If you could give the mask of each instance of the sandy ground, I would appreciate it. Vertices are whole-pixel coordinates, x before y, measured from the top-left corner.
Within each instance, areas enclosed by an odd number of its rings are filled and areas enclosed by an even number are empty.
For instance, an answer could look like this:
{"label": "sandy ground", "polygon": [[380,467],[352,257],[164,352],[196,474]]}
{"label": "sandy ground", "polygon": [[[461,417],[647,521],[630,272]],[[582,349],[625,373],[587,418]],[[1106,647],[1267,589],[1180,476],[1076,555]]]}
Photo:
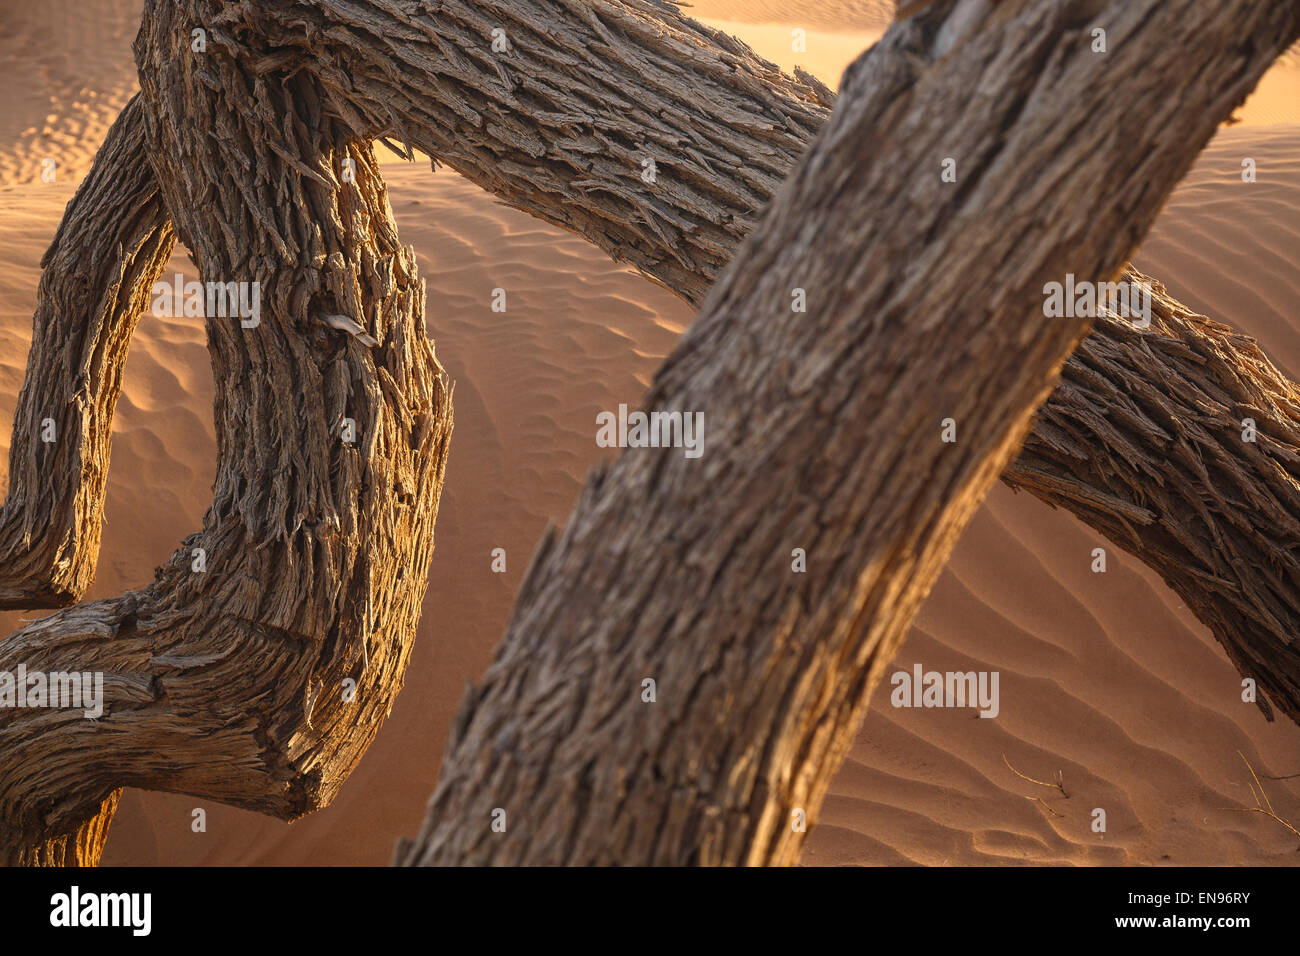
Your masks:
{"label": "sandy ground", "polygon": [[[1070,516],[998,486],[968,529],[895,662],[900,669],[995,670],[1001,674],[1001,714],[985,721],[968,710],[893,709],[883,685],[813,828],[804,860],[808,864],[953,863],[1260,863],[1299,861],[1295,836],[1261,815],[1220,809],[1254,804],[1240,749],[1263,775],[1300,772],[1300,727],[1269,722],[1239,698],[1239,678],[1216,643],[1158,578]],[[106,864],[383,864],[396,837],[417,830],[462,689],[487,666],[536,539],[546,523],[566,519],[585,471],[599,458],[592,425],[596,411],[638,401],[651,375],[693,316],[680,301],[571,236],[496,203],[456,175],[394,163],[384,167],[403,238],[415,246],[429,287],[429,329],[456,384],[456,429],[420,635],[402,695],[376,741],[331,808],[292,825],[176,795],[127,791],[113,825]],[[0,0],[0,74],[13,90],[0,103],[0,447],[5,452],[25,359],[41,256],[107,125],[133,88],[130,50],[140,0],[27,4]],[[1258,336],[1281,367],[1300,373],[1300,124],[1300,102],[1294,65],[1283,64],[1241,112],[1244,124],[1222,131],[1174,197],[1136,260],[1186,302]],[[203,516],[214,470],[210,376],[201,321],[148,317],[135,335],[117,416],[105,533],[94,598],[140,585]],[[877,0],[706,0],[691,11],[740,35],[783,67],[799,62],[833,85],[845,65],[884,25]],[[1300,781],[1264,782],[1282,816],[1300,820]],[[1246,186],[1238,175],[1242,157],[1257,159],[1260,182]],[[508,574],[491,574],[488,555],[497,546],[508,550]],[[56,183],[40,182],[39,160],[51,154],[59,165]],[[509,289],[510,312],[491,313],[490,291]],[[1091,550],[1108,547],[1108,573],[1090,573]],[[1065,792],[1020,780],[1006,764],[1032,778],[1062,780]],[[207,808],[207,833],[190,832],[190,811]],[[35,615],[0,614],[0,634]],[[1107,811],[1107,833],[1090,830],[1094,807]],[[795,28],[807,30],[805,53],[788,49]],[[172,266],[194,275],[182,251]]]}

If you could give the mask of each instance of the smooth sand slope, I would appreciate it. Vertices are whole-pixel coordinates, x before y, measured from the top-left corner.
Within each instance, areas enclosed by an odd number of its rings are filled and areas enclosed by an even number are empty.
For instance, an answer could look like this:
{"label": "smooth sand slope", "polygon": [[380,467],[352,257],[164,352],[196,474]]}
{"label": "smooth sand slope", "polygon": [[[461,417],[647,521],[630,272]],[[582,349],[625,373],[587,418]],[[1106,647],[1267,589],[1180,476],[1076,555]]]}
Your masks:
{"label": "smooth sand slope", "polygon": [[[1215,642],[1156,577],[1069,516],[998,486],[969,528],[895,662],[900,669],[999,671],[1001,713],[989,721],[968,710],[893,709],[883,685],[819,816],[804,863],[1270,863],[1296,861],[1300,840],[1262,815],[1219,809],[1254,805],[1240,749],[1263,775],[1300,772],[1300,727],[1269,722],[1239,698],[1239,679]],[[493,201],[456,175],[417,165],[385,166],[403,239],[416,247],[428,285],[430,330],[456,385],[456,428],[421,631],[406,686],[376,742],[331,809],[291,825],[181,796],[127,791],[104,860],[116,864],[383,864],[396,837],[417,830],[462,689],[487,666],[535,542],[547,522],[566,519],[585,472],[602,454],[594,442],[596,412],[639,400],[654,370],[693,315],[680,301],[576,239]],[[1225,129],[1180,188],[1137,261],[1185,301],[1257,335],[1281,366],[1300,373],[1300,125]],[[0,78],[23,92],[0,102],[0,448],[5,453],[26,357],[40,258],[73,191],[73,174],[44,185],[30,159],[57,143],[61,169],[84,172],[113,111],[46,110],[38,148],[21,135],[53,91],[97,88],[84,102],[120,104],[133,88],[129,48],[139,1],[75,3],[82,46],[58,23],[24,11],[18,22],[30,37],[42,25],[67,44],[17,50],[0,28]],[[140,585],[203,516],[214,469],[210,375],[201,321],[147,316],[135,337],[117,418],[103,552],[92,598]],[[798,60],[834,84],[844,61],[809,42],[810,59],[761,48],[800,25],[848,46],[880,27],[878,3],[840,0],[827,4],[709,0],[693,12],[729,24],[786,67]],[[1264,781],[1280,814],[1300,822],[1300,781]],[[1060,774],[1067,794],[1020,780],[1003,761],[1044,781]],[[1091,550],[1100,545],[1110,554],[1107,574],[1090,573]],[[1240,161],[1256,158],[1260,182],[1241,184]],[[491,290],[508,289],[509,312],[490,311]],[[207,808],[207,833],[190,832],[191,809]],[[508,573],[491,573],[490,551],[507,549]],[[33,614],[0,614],[0,634],[11,630]],[[1106,834],[1089,829],[1094,807],[1107,813]],[[182,252],[173,269],[195,273]]]}

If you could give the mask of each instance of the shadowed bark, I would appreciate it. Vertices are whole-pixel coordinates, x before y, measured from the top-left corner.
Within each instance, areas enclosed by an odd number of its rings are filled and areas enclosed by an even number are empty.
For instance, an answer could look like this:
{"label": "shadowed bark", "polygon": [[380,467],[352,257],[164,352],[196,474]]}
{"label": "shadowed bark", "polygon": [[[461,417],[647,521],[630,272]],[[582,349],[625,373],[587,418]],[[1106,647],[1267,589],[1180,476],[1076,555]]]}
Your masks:
{"label": "shadowed bark", "polygon": [[[424,592],[451,427],[450,389],[424,330],[424,291],[411,250],[401,246],[371,149],[321,110],[320,92],[308,75],[252,74],[217,50],[191,54],[189,22],[215,16],[221,3],[149,0],[138,42],[146,153],[167,206],[205,281],[261,283],[261,324],[246,329],[238,318],[206,318],[214,382],[218,459],[214,498],[203,523],[142,590],[58,612],[0,640],[0,670],[104,672],[104,714],[96,721],[70,709],[0,710],[0,860],[12,863],[95,862],[119,787],[177,791],[289,819],[328,803],[376,733],[402,683]],[[356,335],[334,328],[340,314],[358,324]],[[204,552],[206,570],[196,571],[196,548]],[[345,160],[354,164],[355,182],[343,174]]]}
{"label": "shadowed bark", "polygon": [[[804,837],[792,816],[801,809],[812,820],[876,683],[969,516],[1021,443],[1064,358],[1087,330],[1087,319],[1044,319],[1042,286],[1069,272],[1090,280],[1114,277],[1195,155],[1300,28],[1300,5],[1250,0],[1116,0],[1000,4],[995,14],[961,22],[962,4],[937,3],[918,21],[896,29],[851,70],[834,114],[702,305],[699,317],[654,379],[646,409],[704,413],[708,424],[704,457],[686,459],[679,449],[637,449],[592,474],[564,531],[544,539],[528,572],[496,660],[462,704],[423,830],[397,853],[406,864],[765,864],[794,862]],[[930,170],[937,151],[981,159],[965,185],[947,190]],[[1104,70],[1079,49],[1079,28],[1095,18],[1108,26],[1114,51]],[[942,443],[937,423],[947,416],[961,424],[957,443]],[[808,290],[808,314],[791,312],[790,292]],[[791,571],[791,549],[807,549],[808,573]],[[1189,28],[1199,37],[1194,49],[1167,41]],[[655,703],[642,698],[646,678],[657,682]]]}

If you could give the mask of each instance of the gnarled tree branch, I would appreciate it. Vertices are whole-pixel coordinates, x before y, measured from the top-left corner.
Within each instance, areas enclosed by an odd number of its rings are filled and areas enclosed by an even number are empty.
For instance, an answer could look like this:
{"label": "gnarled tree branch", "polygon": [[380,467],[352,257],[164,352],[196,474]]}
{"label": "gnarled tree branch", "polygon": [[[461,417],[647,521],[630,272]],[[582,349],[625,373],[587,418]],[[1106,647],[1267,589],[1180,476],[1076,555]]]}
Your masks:
{"label": "gnarled tree branch", "polygon": [[[696,305],[828,113],[833,95],[807,74],[787,78],[727,36],[682,17],[675,7],[645,2],[571,6],[561,21],[538,4],[514,3],[504,8],[463,0],[435,18],[387,5],[326,0],[308,5],[283,2],[228,9],[219,19],[231,51],[266,69],[288,62],[310,62],[324,78],[336,108],[359,132],[400,134],[511,204],[590,239],[615,258],[629,262]],[[1242,674],[1252,676],[1292,719],[1300,722],[1300,658],[1291,636],[1300,631],[1300,565],[1293,543],[1300,518],[1298,389],[1273,368],[1254,342],[1197,316],[1161,290],[1154,327],[1142,333],[1104,317],[1064,370],[1062,386],[1048,399],[1031,439],[1003,479],[1081,517],[1159,572],[1212,631]],[[85,405],[95,413],[83,458],[95,461],[78,483],[37,483],[32,425],[43,407],[65,407],[66,376],[28,377],[11,458],[15,485],[0,526],[8,560],[0,564],[0,605],[29,606],[79,597],[94,568],[108,430],[116,385]],[[168,219],[149,191],[141,139],[131,137],[141,108],[133,101],[107,142],[96,169],[131,187],[118,193],[87,184],[79,194],[69,221],[130,222],[146,237],[166,235]],[[78,244],[60,238],[42,292],[31,365],[37,372],[63,366],[52,350],[85,323],[85,310],[47,304],[69,282],[63,263],[95,262],[93,234],[67,228]],[[1135,393],[1161,422],[1190,414],[1214,427],[1174,430],[1110,416],[1108,402]],[[500,24],[514,40],[507,55],[491,54],[487,23]],[[1235,441],[1241,418],[1255,416],[1262,436],[1252,449]],[[1245,477],[1264,507],[1238,507],[1235,489]],[[92,363],[87,381],[115,380],[113,361]],[[138,296],[153,278],[143,272],[116,287]],[[655,159],[658,182],[646,189],[641,160]],[[1177,397],[1191,393],[1205,399],[1194,410]],[[1223,467],[1196,465],[1207,453]],[[56,516],[42,531],[41,515]]]}
{"label": "gnarled tree branch", "polygon": [[[570,0],[561,13],[539,0],[499,4],[461,0],[442,4],[436,16],[383,3],[360,7],[349,0],[282,1],[229,11],[227,22],[313,63],[339,112],[370,134],[397,134],[521,210],[577,233],[697,305],[824,121],[834,97],[812,77],[786,77],[736,41],[652,0]],[[1241,673],[1252,678],[1293,721],[1300,718],[1300,545],[1300,390],[1277,371],[1251,340],[1198,316],[1160,290],[1152,327],[1144,332],[1105,317],[1070,361],[1006,481],[1076,515],[1156,570],[1210,629]],[[960,155],[963,181],[987,166],[987,144]],[[512,42],[508,53],[491,53],[490,29],[500,25]],[[1242,418],[1254,417],[1261,435],[1253,445],[1240,441]],[[932,170],[956,150],[943,145],[917,169]],[[645,158],[656,160],[656,183],[641,180]],[[1128,269],[1121,281],[1147,281]],[[1272,719],[1266,696],[1258,696],[1260,708]]]}
{"label": "gnarled tree branch", "polygon": [[[208,316],[206,322],[216,387],[217,479],[202,531],[190,537],[143,590],[57,612],[0,640],[0,670],[103,673],[105,713],[96,721],[73,709],[4,709],[0,715],[0,860],[13,863],[90,862],[98,857],[116,789],[127,786],[189,793],[289,819],[329,802],[376,733],[402,683],[424,592],[451,427],[450,389],[424,330],[424,291],[411,250],[401,246],[373,153],[323,112],[320,91],[308,75],[253,73],[218,49],[191,56],[189,21],[217,16],[217,0],[149,0],[137,45],[146,152],[167,207],[206,281],[260,283],[260,324],[245,328],[238,317]],[[323,317],[349,315],[379,344],[335,330]]]}
{"label": "gnarled tree branch", "polygon": [[93,579],[98,556],[109,461],[111,426],[131,334],[174,247],[175,237],[145,153],[141,110],[136,96],[111,128],[92,169],[77,191],[44,258],[25,380],[16,411],[10,455],[8,496],[0,512],[0,609],[58,606],[79,599]]}
{"label": "gnarled tree branch", "polygon": [[[698,301],[822,122],[834,97],[810,76],[786,77],[735,42],[654,2],[567,3],[560,21],[539,4],[447,3],[436,18],[392,4],[281,0],[256,7],[227,4],[177,12],[176,27],[214,26],[214,51],[236,61],[246,83],[283,86],[282,70],[307,62],[321,79],[321,110],[341,132],[402,135],[518,207],[586,236],[693,302]],[[1021,457],[1003,478],[1073,511],[1157,568],[1210,626],[1235,662],[1297,719],[1300,684],[1290,637],[1297,617],[1294,572],[1296,391],[1248,341],[1162,297],[1155,328],[1144,334],[1104,319],[1067,366]],[[98,548],[109,426],[130,328],[174,241],[144,150],[144,106],[135,99],[114,127],[49,252],[11,459],[11,494],[0,516],[0,605],[60,604],[80,595],[91,578]],[[17,859],[63,862],[95,859],[108,814],[85,817],[110,775],[102,774],[53,828],[67,831],[19,852]],[[48,632],[55,644],[79,626],[110,634],[136,611],[101,601],[83,625],[72,611]],[[194,767],[185,781],[154,769],[135,784],[216,795]],[[1232,418],[1245,409],[1256,413],[1262,437],[1254,448],[1234,448]],[[32,428],[54,416],[60,441],[51,449],[38,446]],[[502,57],[489,50],[491,26],[506,25],[513,49]],[[29,628],[10,638],[11,653],[28,653],[44,638]],[[640,178],[644,159],[655,159],[658,181],[650,187]],[[156,603],[167,577],[142,594]],[[1239,509],[1236,497],[1247,493],[1258,507]],[[258,805],[244,790],[230,802]],[[369,193],[382,194],[368,166]],[[293,814],[293,800],[268,812]],[[187,564],[182,548],[172,572]]]}

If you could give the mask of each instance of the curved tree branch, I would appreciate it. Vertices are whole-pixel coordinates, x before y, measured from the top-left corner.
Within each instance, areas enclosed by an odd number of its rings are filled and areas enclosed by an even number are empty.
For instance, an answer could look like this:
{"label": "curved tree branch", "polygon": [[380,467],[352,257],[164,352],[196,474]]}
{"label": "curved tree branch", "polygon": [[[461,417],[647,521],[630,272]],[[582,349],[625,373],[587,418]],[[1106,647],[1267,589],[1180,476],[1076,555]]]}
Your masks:
{"label": "curved tree branch", "polygon": [[[1241,675],[1250,677],[1287,716],[1300,724],[1300,477],[1300,388],[1277,370],[1253,339],[1197,314],[1168,295],[1156,280],[1133,274],[1154,286],[1152,326],[1143,332],[1115,318],[1103,319],[1065,365],[1059,385],[1041,411],[1018,459],[1003,473],[1003,480],[1055,506],[1064,507],[1154,569],[1216,637]],[[1256,701],[1270,721],[1274,714],[1262,693]]]}
{"label": "curved tree branch", "polygon": [[[143,590],[61,611],[0,640],[0,670],[103,673],[105,713],[95,721],[75,709],[4,709],[0,719],[0,860],[13,863],[88,862],[97,858],[116,789],[125,786],[189,793],[289,819],[328,803],[377,732],[403,680],[424,593],[451,426],[450,388],[424,330],[424,291],[411,250],[401,246],[372,151],[322,112],[319,91],[308,75],[252,74],[217,50],[191,55],[189,21],[214,17],[222,5],[214,0],[149,0],[137,45],[148,157],[168,209],[206,281],[260,283],[260,324],[246,329],[239,319],[209,315],[206,321],[215,382],[218,461],[214,497],[201,531],[189,538]],[[351,317],[366,335],[341,333],[326,320],[335,314]]]}
{"label": "curved tree branch", "polygon": [[143,128],[139,97],[133,98],[111,128],[90,173],[78,189],[44,258],[25,380],[16,411],[10,455],[8,496],[0,512],[0,608],[56,607],[79,599],[92,581],[97,561],[105,498],[112,421],[131,334],[147,305],[149,290],[163,270],[176,242],[170,220],[159,198],[155,178],[145,158]]}

